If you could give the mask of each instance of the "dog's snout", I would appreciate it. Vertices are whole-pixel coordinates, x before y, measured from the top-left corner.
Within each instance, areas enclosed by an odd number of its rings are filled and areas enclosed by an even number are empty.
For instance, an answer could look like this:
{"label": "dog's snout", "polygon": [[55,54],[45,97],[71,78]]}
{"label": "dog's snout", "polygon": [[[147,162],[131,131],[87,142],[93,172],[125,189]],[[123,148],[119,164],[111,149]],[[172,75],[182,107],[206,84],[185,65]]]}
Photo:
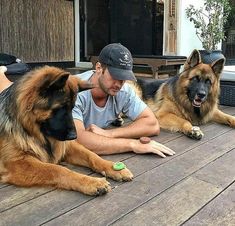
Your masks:
{"label": "dog's snout", "polygon": [[201,99],[205,98],[206,94],[206,92],[204,91],[199,91],[197,94],[197,96]]}
{"label": "dog's snout", "polygon": [[76,131],[70,131],[67,135],[66,140],[73,140],[77,138],[77,134]]}

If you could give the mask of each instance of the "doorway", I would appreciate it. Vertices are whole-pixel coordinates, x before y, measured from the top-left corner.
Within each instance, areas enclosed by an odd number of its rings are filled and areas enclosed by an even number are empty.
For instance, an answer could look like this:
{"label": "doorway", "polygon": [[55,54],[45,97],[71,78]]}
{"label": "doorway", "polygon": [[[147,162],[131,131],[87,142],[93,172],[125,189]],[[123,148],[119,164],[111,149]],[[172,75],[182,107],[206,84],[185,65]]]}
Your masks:
{"label": "doorway", "polygon": [[102,48],[109,43],[118,42],[126,46],[131,51],[133,55],[162,55],[163,51],[163,35],[164,13],[164,1],[156,0],[102,0],[104,1],[96,0],[82,0],[85,2],[84,7],[85,16],[86,20],[85,25],[86,26],[85,33],[81,39],[82,41],[86,37],[84,41],[86,42],[84,53],[84,59],[88,58],[93,55],[98,55]]}

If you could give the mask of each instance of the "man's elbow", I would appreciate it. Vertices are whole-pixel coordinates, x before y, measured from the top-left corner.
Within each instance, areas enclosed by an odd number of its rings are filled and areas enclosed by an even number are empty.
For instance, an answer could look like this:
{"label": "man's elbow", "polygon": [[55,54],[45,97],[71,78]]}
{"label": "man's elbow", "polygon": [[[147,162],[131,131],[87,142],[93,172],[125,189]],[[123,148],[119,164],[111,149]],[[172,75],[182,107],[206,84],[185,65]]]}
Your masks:
{"label": "man's elbow", "polygon": [[150,126],[151,128],[149,131],[150,135],[149,133],[149,136],[155,136],[160,134],[160,128],[159,124],[157,120],[156,120],[152,121],[152,122]]}
{"label": "man's elbow", "polygon": [[155,126],[153,126],[153,129],[151,130],[153,130],[151,135],[155,136],[160,134],[160,127],[158,123],[157,122]]}

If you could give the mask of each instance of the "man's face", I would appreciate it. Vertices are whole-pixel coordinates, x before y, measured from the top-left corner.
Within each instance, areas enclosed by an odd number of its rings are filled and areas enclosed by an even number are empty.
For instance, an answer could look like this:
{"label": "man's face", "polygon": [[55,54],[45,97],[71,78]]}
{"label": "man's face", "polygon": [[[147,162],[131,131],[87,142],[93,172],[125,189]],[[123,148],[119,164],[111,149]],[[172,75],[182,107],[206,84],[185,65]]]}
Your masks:
{"label": "man's face", "polygon": [[102,67],[102,72],[100,76],[98,81],[99,83],[100,88],[107,94],[113,96],[115,96],[120,90],[125,82],[125,80],[117,80],[113,79],[109,72],[107,68],[103,69]]}

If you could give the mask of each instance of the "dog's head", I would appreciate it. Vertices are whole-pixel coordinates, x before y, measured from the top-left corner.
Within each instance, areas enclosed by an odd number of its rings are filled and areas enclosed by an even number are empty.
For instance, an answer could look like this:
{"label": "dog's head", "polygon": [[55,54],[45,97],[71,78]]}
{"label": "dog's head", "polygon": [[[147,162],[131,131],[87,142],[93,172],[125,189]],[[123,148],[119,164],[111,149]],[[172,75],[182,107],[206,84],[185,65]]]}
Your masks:
{"label": "dog's head", "polygon": [[[20,87],[23,86],[20,90],[18,101],[22,106],[20,109],[24,109],[25,117],[23,121],[24,127],[28,132],[41,133],[45,136],[54,138],[61,141],[76,139],[77,135],[72,115],[72,109],[74,106],[77,94],[79,91],[95,87],[86,81],[82,81],[74,76],[71,75],[67,72],[61,69],[54,67],[45,66],[39,69],[37,69],[27,74],[24,79],[22,79]],[[31,127],[38,127],[39,131],[35,128],[30,128],[29,123],[31,124]]]}
{"label": "dog's head", "polygon": [[217,98],[219,93],[219,78],[224,66],[225,61],[224,57],[215,61],[211,64],[202,64],[201,59],[200,53],[195,49],[187,60],[184,66],[184,69],[181,75],[181,81],[183,81],[184,85],[188,98],[192,104],[192,106],[196,108],[200,108],[203,103],[207,101],[208,97],[214,95],[212,98]]}

